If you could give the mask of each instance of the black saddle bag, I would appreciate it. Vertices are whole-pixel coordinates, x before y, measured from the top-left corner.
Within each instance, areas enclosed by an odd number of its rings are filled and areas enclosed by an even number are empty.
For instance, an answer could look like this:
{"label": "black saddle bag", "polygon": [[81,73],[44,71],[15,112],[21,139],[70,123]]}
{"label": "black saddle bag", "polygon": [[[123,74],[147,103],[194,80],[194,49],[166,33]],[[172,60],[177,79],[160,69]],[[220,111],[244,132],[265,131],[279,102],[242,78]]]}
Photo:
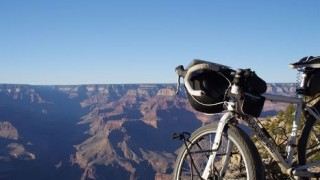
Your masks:
{"label": "black saddle bag", "polygon": [[307,73],[307,78],[306,91],[307,89],[306,94],[308,96],[314,96],[318,93],[320,93],[320,69],[313,69],[313,70]]}

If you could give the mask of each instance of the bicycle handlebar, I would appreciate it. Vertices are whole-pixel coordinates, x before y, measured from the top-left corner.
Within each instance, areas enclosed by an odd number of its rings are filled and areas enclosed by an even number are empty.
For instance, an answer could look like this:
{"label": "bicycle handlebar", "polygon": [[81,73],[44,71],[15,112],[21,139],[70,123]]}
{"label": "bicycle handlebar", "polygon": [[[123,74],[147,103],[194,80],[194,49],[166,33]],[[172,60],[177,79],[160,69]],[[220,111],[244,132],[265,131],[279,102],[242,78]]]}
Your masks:
{"label": "bicycle handlebar", "polygon": [[[210,62],[199,60],[197,61],[193,61],[192,65],[191,66],[189,65],[185,71],[184,67],[182,65],[176,66],[175,70],[178,76],[178,82],[176,94],[180,93],[179,92],[180,86],[180,78],[183,77],[184,81],[185,87],[189,94],[193,96],[200,96],[205,95],[205,91],[201,90],[196,90],[191,86],[190,81],[194,72],[201,70],[211,70],[217,72],[218,72],[223,68],[229,68],[229,67],[222,65]],[[232,83],[237,85],[241,82],[240,78],[244,75],[248,74],[250,71],[251,73],[250,69],[239,69],[236,71],[232,71],[230,75],[234,78]],[[200,64],[195,64],[195,62],[199,63]]]}

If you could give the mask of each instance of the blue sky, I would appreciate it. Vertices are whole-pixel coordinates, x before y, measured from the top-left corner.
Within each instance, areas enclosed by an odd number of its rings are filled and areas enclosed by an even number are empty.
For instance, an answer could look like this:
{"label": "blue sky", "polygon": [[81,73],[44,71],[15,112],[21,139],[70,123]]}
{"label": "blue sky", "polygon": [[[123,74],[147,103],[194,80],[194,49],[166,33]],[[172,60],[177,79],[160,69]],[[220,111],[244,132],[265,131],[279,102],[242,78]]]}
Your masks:
{"label": "blue sky", "polygon": [[240,0],[141,0],[128,1],[88,0],[0,0],[0,83],[39,84],[98,84],[140,83],[171,83],[177,81],[174,69],[178,64],[186,65],[194,58],[203,59],[227,65],[236,68],[251,68],[260,76],[268,82],[296,82],[296,71],[288,68],[288,64],[308,55],[320,55],[320,0],[270,0],[266,1]]}

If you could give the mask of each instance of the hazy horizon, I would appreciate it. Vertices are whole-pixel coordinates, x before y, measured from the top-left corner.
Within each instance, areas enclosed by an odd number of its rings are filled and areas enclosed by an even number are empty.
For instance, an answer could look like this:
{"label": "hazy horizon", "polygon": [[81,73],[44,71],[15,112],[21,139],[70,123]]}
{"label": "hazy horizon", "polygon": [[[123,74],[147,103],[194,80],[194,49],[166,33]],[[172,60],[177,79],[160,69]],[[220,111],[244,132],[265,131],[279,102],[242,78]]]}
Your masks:
{"label": "hazy horizon", "polygon": [[[59,84],[32,84],[8,83],[0,83],[0,85],[17,85],[24,86],[22,85],[29,86],[94,86],[117,85],[176,85],[178,84],[173,82],[171,83],[110,83],[100,84],[102,83],[94,84]],[[296,84],[296,82],[265,82],[268,84]],[[181,81],[181,87],[183,87],[183,83]]]}

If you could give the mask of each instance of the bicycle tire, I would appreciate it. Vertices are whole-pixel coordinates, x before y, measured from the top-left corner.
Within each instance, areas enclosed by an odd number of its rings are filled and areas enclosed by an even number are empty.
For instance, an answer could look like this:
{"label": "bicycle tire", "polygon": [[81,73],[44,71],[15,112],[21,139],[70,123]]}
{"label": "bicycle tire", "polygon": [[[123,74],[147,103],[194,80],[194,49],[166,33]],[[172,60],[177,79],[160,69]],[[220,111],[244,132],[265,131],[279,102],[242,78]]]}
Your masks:
{"label": "bicycle tire", "polygon": [[[218,151],[216,160],[220,160],[224,159],[224,142],[228,142],[225,140],[231,140],[232,143],[234,143],[233,150],[236,150],[232,155],[228,169],[230,172],[225,173],[223,179],[242,179],[259,180],[264,179],[264,170],[262,161],[257,149],[253,142],[247,134],[242,131],[239,127],[229,124],[226,128],[222,138],[221,145]],[[190,136],[189,141],[188,147],[190,151],[189,152],[192,152],[194,157],[190,158],[190,154],[188,152],[187,147],[184,145],[181,147],[177,157],[176,163],[174,168],[173,177],[174,180],[197,179],[201,179],[198,173],[192,171],[197,171],[196,169],[201,172],[204,168],[208,158],[208,152],[211,148],[211,144],[207,142],[213,141],[214,138],[207,140],[209,136],[214,136],[216,132],[216,128],[214,124],[210,124],[199,128]],[[209,179],[216,179],[220,178],[217,172],[221,170],[218,163],[221,161],[215,161],[213,168],[211,172],[215,171],[215,174],[211,174]],[[239,167],[239,172],[235,172],[237,163],[238,163]],[[190,166],[192,160],[195,161],[193,165],[195,167]],[[197,151],[199,149],[198,145],[202,147],[202,150]],[[244,166],[246,170],[243,172],[241,171]],[[208,148],[203,146],[204,145],[208,145]],[[203,159],[204,164],[200,163]],[[190,172],[184,172],[189,170],[190,168]],[[239,162],[239,159],[243,161]]]}
{"label": "bicycle tire", "polygon": [[[306,121],[302,130],[300,138],[298,141],[298,164],[300,165],[304,165],[307,163],[311,163],[317,160],[320,160],[320,123],[316,121],[316,119],[312,116],[305,113],[305,115]],[[320,165],[317,166],[309,169],[307,170],[314,173],[320,173]],[[314,106],[314,109],[315,107],[319,113],[320,111],[320,103],[318,103],[318,106]],[[308,178],[300,177],[299,180],[306,180],[310,178]]]}

